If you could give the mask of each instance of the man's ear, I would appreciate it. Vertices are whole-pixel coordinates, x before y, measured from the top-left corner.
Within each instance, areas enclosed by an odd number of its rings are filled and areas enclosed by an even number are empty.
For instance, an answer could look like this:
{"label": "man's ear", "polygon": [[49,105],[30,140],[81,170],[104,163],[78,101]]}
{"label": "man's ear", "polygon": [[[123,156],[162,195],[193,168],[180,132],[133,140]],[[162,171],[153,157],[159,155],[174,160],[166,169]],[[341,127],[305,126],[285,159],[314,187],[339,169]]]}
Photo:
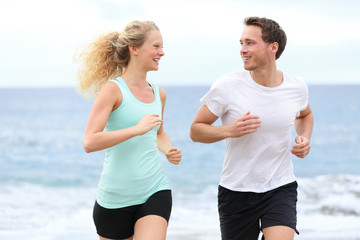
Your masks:
{"label": "man's ear", "polygon": [[130,55],[131,54],[135,56],[139,55],[138,54],[137,49],[135,46],[129,46]]}
{"label": "man's ear", "polygon": [[276,55],[277,50],[278,52],[279,44],[277,42],[273,42],[271,45],[271,49]]}

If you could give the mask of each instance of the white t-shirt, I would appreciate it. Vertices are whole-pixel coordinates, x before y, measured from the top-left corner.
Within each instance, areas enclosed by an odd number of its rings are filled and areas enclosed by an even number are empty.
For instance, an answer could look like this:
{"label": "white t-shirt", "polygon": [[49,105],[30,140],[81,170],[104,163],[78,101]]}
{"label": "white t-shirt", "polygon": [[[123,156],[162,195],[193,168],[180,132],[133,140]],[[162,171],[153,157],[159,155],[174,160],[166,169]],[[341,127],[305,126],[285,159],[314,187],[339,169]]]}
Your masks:
{"label": "white t-shirt", "polygon": [[221,118],[223,125],[227,125],[232,124],[234,120],[250,111],[250,114],[259,116],[261,121],[261,127],[256,132],[237,138],[230,138],[226,139],[226,151],[220,183],[220,185],[234,191],[266,192],[296,180],[293,169],[291,157],[291,133],[295,118],[299,115],[300,111],[304,110],[308,104],[308,88],[304,81],[300,79],[285,73],[283,75],[283,82],[280,86],[273,88],[265,87],[256,83],[252,78],[248,71],[238,71],[233,73],[226,75],[215,81],[210,90],[200,101],[207,106],[212,113]]}

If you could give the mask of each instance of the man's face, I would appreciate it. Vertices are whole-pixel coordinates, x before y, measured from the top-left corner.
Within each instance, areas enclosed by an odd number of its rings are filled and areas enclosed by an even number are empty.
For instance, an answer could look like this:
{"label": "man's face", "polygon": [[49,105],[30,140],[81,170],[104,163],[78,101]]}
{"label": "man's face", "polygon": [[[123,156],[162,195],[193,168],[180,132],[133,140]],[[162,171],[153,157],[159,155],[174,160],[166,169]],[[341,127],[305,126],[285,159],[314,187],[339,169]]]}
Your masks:
{"label": "man's face", "polygon": [[261,28],[257,26],[246,26],[243,32],[240,40],[241,48],[240,53],[244,64],[244,68],[249,71],[253,71],[257,69],[265,66],[271,62],[272,57],[270,44],[264,42],[262,38]]}

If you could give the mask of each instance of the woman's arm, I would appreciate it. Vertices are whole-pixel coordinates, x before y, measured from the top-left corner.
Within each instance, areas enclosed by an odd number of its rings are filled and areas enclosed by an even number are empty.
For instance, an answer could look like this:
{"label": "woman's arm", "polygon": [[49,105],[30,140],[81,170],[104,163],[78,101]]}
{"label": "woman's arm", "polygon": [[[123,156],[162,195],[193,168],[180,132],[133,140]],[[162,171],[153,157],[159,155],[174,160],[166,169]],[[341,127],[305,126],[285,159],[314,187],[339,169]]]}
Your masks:
{"label": "woman's arm", "polygon": [[97,97],[94,103],[86,126],[83,144],[84,148],[87,153],[102,150],[113,146],[129,139],[135,136],[144,134],[156,126],[161,124],[162,120],[158,119],[158,115],[153,114],[144,116],[144,118],[136,125],[132,127],[114,131],[103,131],[107,122],[110,113],[120,105],[122,101],[122,96],[121,92],[116,84],[112,82],[107,82],[104,86]]}
{"label": "woman's arm", "polygon": [[[180,149],[172,147],[171,141],[165,131],[164,132],[163,124],[161,124],[157,134],[157,144],[160,151],[165,154],[169,162],[175,164],[179,164],[181,160],[182,156]],[[164,110],[166,99],[166,92],[161,88],[159,88],[161,101],[162,105],[162,117],[164,114]]]}

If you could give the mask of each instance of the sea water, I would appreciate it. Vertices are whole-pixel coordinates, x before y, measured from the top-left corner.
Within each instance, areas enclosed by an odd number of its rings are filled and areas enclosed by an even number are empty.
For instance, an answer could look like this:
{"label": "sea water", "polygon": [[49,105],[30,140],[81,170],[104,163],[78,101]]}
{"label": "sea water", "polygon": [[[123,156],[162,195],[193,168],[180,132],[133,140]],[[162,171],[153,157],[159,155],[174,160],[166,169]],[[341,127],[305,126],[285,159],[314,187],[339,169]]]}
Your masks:
{"label": "sea water", "polygon": [[[92,208],[104,158],[104,151],[86,154],[82,147],[82,139],[86,123],[93,101],[83,99],[72,88],[0,89],[0,240],[55,240],[66,239],[93,240],[98,239],[92,220]],[[294,166],[299,185],[298,214],[298,229],[301,234],[294,239],[343,239],[349,240],[360,239],[360,85],[309,85],[309,101],[314,113],[315,123],[311,143],[312,147],[310,155],[304,159],[293,157]],[[173,209],[168,230],[168,240],[215,240],[220,239],[219,223],[217,209],[217,189],[223,161],[225,146],[224,141],[212,144],[193,143],[189,137],[189,127],[200,105],[199,99],[208,91],[209,86],[161,86],[168,92],[164,118],[164,126],[174,145],[182,150],[183,160],[179,166],[170,165],[164,158],[164,166],[172,184],[173,198]]]}

